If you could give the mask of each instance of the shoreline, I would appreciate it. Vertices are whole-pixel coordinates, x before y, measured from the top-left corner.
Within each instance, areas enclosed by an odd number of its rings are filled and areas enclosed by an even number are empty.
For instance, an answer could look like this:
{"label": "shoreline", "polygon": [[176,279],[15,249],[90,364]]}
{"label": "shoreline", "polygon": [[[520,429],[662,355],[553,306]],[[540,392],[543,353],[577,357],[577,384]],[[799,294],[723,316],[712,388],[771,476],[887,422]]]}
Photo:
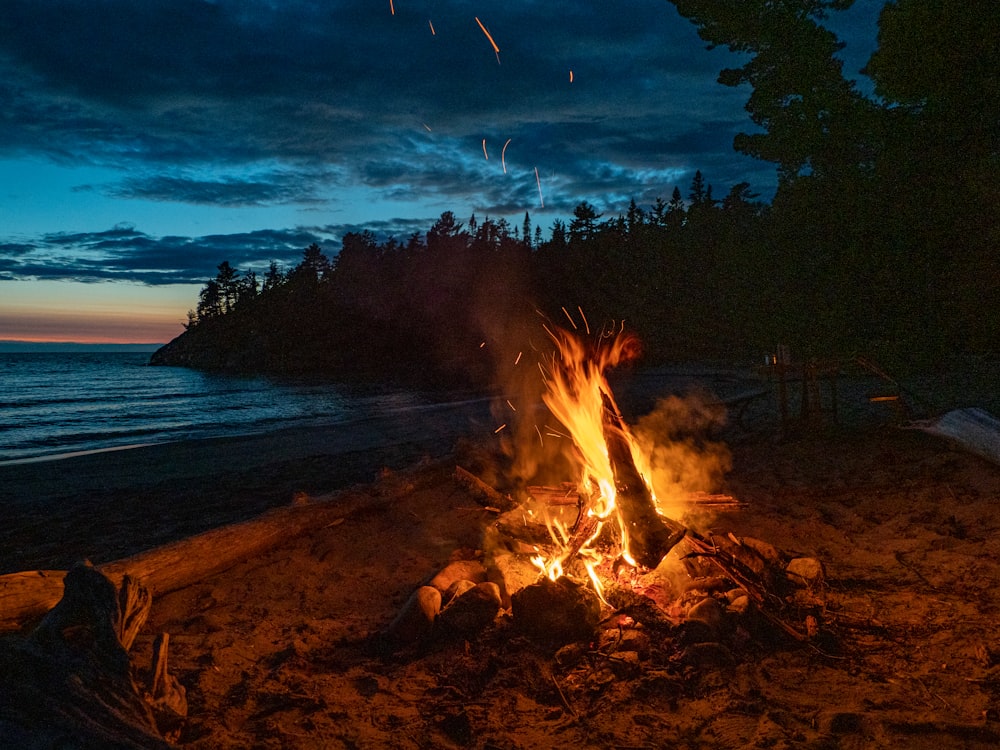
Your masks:
{"label": "shoreline", "polygon": [[33,569],[64,569],[80,559],[90,559],[96,564],[120,558],[222,525],[242,521],[279,506],[289,505],[298,494],[320,495],[375,481],[380,472],[397,470],[452,454],[458,439],[492,430],[487,401],[449,404],[418,414],[385,415],[344,425],[279,430],[274,432],[162,443],[129,450],[97,452],[58,460],[0,466],[0,504],[8,520],[0,537],[0,574]]}

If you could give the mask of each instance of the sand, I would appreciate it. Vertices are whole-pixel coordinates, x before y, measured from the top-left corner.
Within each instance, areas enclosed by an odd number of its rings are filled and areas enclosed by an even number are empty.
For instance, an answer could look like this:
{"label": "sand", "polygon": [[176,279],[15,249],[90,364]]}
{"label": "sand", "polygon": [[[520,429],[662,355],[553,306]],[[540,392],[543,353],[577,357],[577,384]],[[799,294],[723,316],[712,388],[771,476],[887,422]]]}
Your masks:
{"label": "sand", "polygon": [[[155,634],[171,633],[171,669],[188,691],[189,713],[178,743],[190,748],[738,748],[986,748],[999,743],[1000,639],[995,626],[1000,610],[1000,468],[924,433],[894,427],[888,414],[822,424],[784,432],[765,418],[724,432],[734,462],[722,488],[745,504],[716,514],[701,530],[761,538],[788,554],[814,556],[826,565],[824,638],[805,645],[763,630],[725,633],[711,649],[693,650],[669,632],[623,628],[566,660],[519,634],[505,618],[479,635],[386,654],[373,637],[393,619],[411,593],[455,556],[474,553],[495,516],[453,480],[455,463],[471,463],[489,452],[488,424],[464,415],[429,443],[404,441],[376,455],[359,440],[337,441],[337,450],[294,449],[268,438],[209,446],[173,446],[88,457],[2,486],[29,520],[15,523],[17,546],[3,545],[6,568],[46,567],[81,554],[111,560],[147,543],[252,515],[264,507],[306,499],[336,518],[209,580],[159,597],[132,653],[138,681],[143,682]],[[196,461],[214,468],[264,451],[279,457],[267,471],[204,476]],[[41,512],[22,495],[34,482],[61,506]],[[476,440],[461,440],[463,429],[479,424]],[[143,511],[131,510],[130,498],[143,498]]]}

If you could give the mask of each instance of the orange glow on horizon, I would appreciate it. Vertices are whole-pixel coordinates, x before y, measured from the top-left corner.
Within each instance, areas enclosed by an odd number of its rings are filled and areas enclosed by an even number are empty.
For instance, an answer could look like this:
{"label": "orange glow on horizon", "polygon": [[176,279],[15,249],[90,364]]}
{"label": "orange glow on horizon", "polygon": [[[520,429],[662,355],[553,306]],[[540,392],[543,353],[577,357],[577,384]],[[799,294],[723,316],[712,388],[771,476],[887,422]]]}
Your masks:
{"label": "orange glow on horizon", "polygon": [[0,282],[0,340],[39,343],[129,344],[165,343],[183,333],[188,311],[196,303],[198,291],[194,285],[172,285],[154,286],[120,283],[90,283],[18,280]]}

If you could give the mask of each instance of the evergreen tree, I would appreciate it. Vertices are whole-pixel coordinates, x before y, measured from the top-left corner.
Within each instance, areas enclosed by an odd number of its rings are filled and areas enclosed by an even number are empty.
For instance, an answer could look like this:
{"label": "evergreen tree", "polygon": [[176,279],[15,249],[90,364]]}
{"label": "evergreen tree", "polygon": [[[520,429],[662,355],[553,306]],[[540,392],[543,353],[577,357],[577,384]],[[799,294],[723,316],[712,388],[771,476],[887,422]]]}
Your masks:
{"label": "evergreen tree", "polygon": [[574,243],[586,242],[594,237],[597,229],[597,221],[601,216],[589,202],[583,201],[575,207],[573,213],[574,217],[569,226],[569,242]]}
{"label": "evergreen tree", "polygon": [[267,292],[281,285],[285,279],[284,275],[279,265],[275,260],[271,260],[269,264],[268,270],[265,275],[262,287],[262,292]]}
{"label": "evergreen tree", "polygon": [[681,14],[697,25],[699,36],[713,46],[724,45],[734,52],[751,55],[749,61],[739,68],[722,70],[718,82],[733,87],[749,84],[753,89],[746,106],[751,118],[764,132],[738,135],[733,144],[738,151],[778,164],[779,182],[788,183],[803,175],[835,172],[865,162],[872,152],[865,121],[872,106],[842,74],[842,62],[836,55],[844,46],[828,28],[820,24],[831,10],[842,10],[853,4],[851,0],[725,0],[671,0]]}
{"label": "evergreen tree", "polygon": [[222,313],[226,313],[232,310],[239,298],[240,292],[240,280],[239,273],[230,265],[228,261],[224,261],[217,267],[218,273],[215,280],[218,291],[220,309]]}
{"label": "evergreen tree", "polygon": [[679,188],[675,186],[672,193],[671,199],[667,206],[664,225],[669,229],[678,230],[683,227],[686,222],[687,210]]}

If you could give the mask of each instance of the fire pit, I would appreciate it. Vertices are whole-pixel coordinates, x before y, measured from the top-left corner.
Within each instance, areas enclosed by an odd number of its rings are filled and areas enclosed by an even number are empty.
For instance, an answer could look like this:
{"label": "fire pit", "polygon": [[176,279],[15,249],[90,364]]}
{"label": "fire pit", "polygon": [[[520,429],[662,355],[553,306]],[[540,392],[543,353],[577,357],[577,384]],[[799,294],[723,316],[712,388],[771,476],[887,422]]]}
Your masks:
{"label": "fire pit", "polygon": [[[490,486],[459,467],[458,478],[499,515],[485,533],[483,551],[470,559],[455,561],[416,593],[384,635],[393,648],[457,633],[465,637],[498,621],[537,641],[557,647],[598,637],[602,627],[660,626],[682,628],[685,640],[695,643],[718,642],[728,634],[771,629],[802,642],[819,637],[824,605],[822,563],[810,558],[791,559],[762,540],[699,531],[691,521],[703,521],[709,507],[740,506],[734,498],[672,487],[669,500],[657,494],[656,446],[648,439],[638,440],[624,418],[607,379],[607,372],[637,355],[639,341],[622,330],[591,335],[547,325],[543,328],[555,349],[539,360],[545,418],[538,420],[539,409],[507,407],[523,421],[510,429],[511,434],[535,436],[538,445],[509,442],[514,451],[552,450],[545,441],[556,441],[561,465],[569,468],[566,480],[554,485],[529,485],[506,492]],[[512,465],[539,464],[519,458]]]}

